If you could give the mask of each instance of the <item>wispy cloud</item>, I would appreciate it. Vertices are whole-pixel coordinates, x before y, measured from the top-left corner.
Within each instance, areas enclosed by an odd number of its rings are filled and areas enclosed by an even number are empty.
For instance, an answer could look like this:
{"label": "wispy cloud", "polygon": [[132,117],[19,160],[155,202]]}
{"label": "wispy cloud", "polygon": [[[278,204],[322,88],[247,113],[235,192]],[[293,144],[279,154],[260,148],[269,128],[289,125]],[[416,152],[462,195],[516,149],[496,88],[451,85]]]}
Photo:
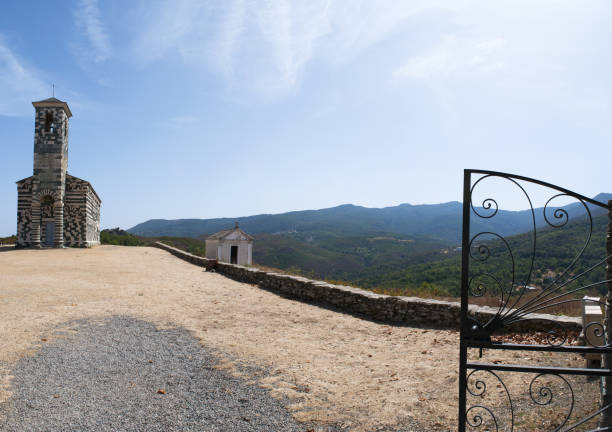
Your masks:
{"label": "wispy cloud", "polygon": [[[135,60],[145,63],[165,58],[175,50],[179,50],[183,55],[194,49],[200,53],[202,48],[202,28],[210,24],[207,19],[209,8],[204,2],[191,0],[176,0],[172,2],[147,3],[148,13],[146,17],[139,16],[140,25],[134,28],[140,29],[132,48]],[[199,27],[196,25],[199,21],[203,25]],[[194,43],[194,38],[198,39],[198,44]]]}
{"label": "wispy cloud", "polygon": [[393,74],[396,78],[427,79],[439,77],[446,77],[450,75],[465,72],[484,74],[503,69],[505,65],[503,52],[506,42],[503,38],[491,38],[478,41],[466,38],[460,38],[454,35],[443,37],[442,42],[427,53],[410,58],[405,64],[395,70]]}
{"label": "wispy cloud", "polygon": [[247,9],[244,0],[236,0],[228,9],[219,28],[214,42],[215,48],[214,50],[216,55],[213,58],[213,63],[222,74],[229,79],[233,79],[234,75],[234,70],[233,57],[239,40],[246,27]]}
{"label": "wispy cloud", "polygon": [[332,65],[343,65],[388,36],[407,18],[437,5],[437,1],[419,2],[400,2],[389,0],[374,3],[364,0],[311,0],[307,2],[295,2],[288,0],[228,0],[211,4],[196,0],[176,0],[170,3],[163,2],[152,7],[153,11],[142,25],[143,30],[134,42],[133,53],[141,62],[162,61],[182,61],[190,65],[213,70],[223,78],[230,89],[251,92],[262,98],[273,100],[286,95],[298,88],[309,64],[320,61]]}
{"label": "wispy cloud", "polygon": [[96,63],[101,63],[107,60],[111,55],[111,47],[109,35],[100,17],[100,12],[97,0],[80,0],[74,13],[76,28],[87,38],[87,47],[82,46],[77,49],[78,54]]}
{"label": "wispy cloud", "polygon": [[10,48],[4,38],[0,34],[0,95],[0,115],[24,115],[31,114],[31,107],[29,103],[33,99],[49,93],[49,88],[43,82],[34,69],[25,64]]}

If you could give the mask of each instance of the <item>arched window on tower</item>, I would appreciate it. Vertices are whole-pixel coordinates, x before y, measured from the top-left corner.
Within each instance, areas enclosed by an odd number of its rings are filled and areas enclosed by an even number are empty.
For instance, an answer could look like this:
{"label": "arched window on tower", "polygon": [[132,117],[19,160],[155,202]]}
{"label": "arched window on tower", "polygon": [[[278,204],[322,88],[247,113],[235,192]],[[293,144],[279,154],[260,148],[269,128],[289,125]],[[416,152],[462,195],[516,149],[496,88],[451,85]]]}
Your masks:
{"label": "arched window on tower", "polygon": [[53,115],[51,112],[47,112],[45,116],[45,124],[44,131],[46,132],[50,132],[53,125]]}

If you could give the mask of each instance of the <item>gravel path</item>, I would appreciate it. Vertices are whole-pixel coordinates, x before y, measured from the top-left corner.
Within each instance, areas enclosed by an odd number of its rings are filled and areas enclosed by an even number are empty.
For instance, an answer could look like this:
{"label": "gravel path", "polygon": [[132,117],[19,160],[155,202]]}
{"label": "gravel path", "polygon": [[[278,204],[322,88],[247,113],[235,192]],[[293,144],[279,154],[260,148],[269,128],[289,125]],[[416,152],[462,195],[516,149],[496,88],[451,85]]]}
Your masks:
{"label": "gravel path", "polygon": [[100,323],[84,320],[74,322],[75,334],[44,344],[36,356],[23,358],[13,370],[13,397],[0,408],[0,414],[6,415],[6,421],[0,430],[5,431],[243,431],[305,431],[310,427],[296,423],[278,401],[269,396],[266,391],[254,385],[249,385],[215,368],[215,358],[208,352],[184,329],[158,330],[154,325],[134,318],[115,316]]}

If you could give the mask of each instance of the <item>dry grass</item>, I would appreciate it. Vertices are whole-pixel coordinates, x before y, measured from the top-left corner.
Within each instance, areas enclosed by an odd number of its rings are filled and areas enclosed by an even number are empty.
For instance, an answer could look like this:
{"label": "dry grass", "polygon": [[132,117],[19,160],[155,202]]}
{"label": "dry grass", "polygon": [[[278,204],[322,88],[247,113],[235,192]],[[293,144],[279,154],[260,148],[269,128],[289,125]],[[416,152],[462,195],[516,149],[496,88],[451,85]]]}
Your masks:
{"label": "dry grass", "polygon": [[[22,356],[35,354],[41,344],[52,342],[57,330],[70,320],[85,318],[97,319],[113,315],[130,315],[164,326],[180,326],[186,328],[205,345],[218,353],[223,368],[270,389],[272,396],[287,398],[289,409],[298,420],[340,424],[356,431],[370,431],[382,426],[393,428],[412,416],[428,431],[455,430],[457,407],[458,332],[449,330],[436,330],[383,325],[277,296],[253,286],[237,282],[186,263],[159,249],[104,246],[89,250],[20,250],[0,253],[0,339],[3,345],[0,351],[1,400],[10,397],[10,367]],[[544,364],[583,365],[582,358],[485,350],[484,361],[521,362]],[[547,407],[529,405],[524,373],[505,378],[523,412],[540,414],[538,421],[552,421],[554,414],[546,414]],[[580,382],[575,388],[584,403],[576,408],[582,410],[591,405],[597,391]],[[498,387],[492,383],[486,396],[497,396]],[[244,370],[260,370],[257,374]]]}

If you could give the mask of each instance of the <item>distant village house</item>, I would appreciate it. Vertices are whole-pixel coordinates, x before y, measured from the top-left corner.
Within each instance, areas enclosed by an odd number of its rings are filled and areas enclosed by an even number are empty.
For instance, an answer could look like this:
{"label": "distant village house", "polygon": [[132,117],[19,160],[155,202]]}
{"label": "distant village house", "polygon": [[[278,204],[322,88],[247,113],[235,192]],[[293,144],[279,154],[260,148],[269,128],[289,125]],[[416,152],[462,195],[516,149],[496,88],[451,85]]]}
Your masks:
{"label": "distant village house", "polygon": [[253,238],[240,229],[236,221],[235,228],[221,231],[212,235],[206,239],[206,258],[213,259],[223,262],[227,262],[240,265],[248,265],[252,264],[252,252]]}

